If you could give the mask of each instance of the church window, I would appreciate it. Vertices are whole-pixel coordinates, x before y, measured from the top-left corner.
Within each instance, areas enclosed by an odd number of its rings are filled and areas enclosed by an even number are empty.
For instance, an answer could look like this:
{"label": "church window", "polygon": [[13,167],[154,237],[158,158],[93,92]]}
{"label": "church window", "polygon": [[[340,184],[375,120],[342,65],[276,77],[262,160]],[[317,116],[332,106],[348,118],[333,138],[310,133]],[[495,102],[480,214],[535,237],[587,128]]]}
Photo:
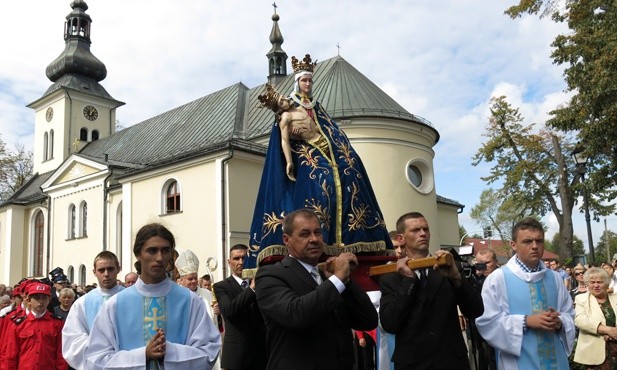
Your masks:
{"label": "church window", "polygon": [[84,265],[82,263],[79,268],[79,285],[86,285],[86,269]]}
{"label": "church window", "polygon": [[43,160],[47,160],[48,158],[48,134],[46,131],[44,134],[44,138],[43,147],[44,145],[43,152]]}
{"label": "church window", "polygon": [[68,239],[74,239],[76,236],[76,208],[74,204],[69,205],[69,216]]}
{"label": "church window", "polygon": [[48,155],[46,156],[50,159],[53,159],[54,155],[53,156],[54,148],[54,129],[50,130],[48,147],[49,149]]}
{"label": "church window", "polygon": [[97,130],[93,130],[92,133],[92,141],[95,141],[99,139],[99,131]]}
{"label": "church window", "polygon": [[88,129],[86,128],[81,128],[80,131],[80,141],[88,141]]}
{"label": "church window", "polygon": [[434,188],[433,172],[431,167],[428,162],[421,158],[416,158],[408,162],[405,175],[409,184],[417,191],[422,194],[429,194]]}
{"label": "church window", "polygon": [[79,213],[80,221],[80,237],[86,237],[87,235],[87,204],[84,200],[80,205]]}
{"label": "church window", "polygon": [[165,213],[172,213],[181,211],[181,195],[178,182],[174,180],[170,181],[166,188],[166,198],[165,196],[166,204]]}
{"label": "church window", "polygon": [[68,279],[70,282],[74,282],[74,267],[71,265],[69,265],[67,271],[67,275]]}
{"label": "church window", "polygon": [[32,258],[33,263],[32,268],[32,276],[43,276],[43,262],[44,240],[44,219],[43,212],[39,210],[36,214],[34,221],[33,253]]}

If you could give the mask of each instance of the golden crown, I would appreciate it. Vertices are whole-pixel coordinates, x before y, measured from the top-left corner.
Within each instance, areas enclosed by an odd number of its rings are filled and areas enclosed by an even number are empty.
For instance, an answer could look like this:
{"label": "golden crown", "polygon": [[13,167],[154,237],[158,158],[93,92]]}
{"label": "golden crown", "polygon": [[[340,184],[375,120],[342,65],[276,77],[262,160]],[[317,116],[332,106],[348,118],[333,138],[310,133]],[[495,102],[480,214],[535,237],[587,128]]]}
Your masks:
{"label": "golden crown", "polygon": [[302,71],[307,71],[313,73],[315,65],[317,64],[317,60],[313,63],[309,54],[306,54],[303,60],[299,61],[295,56],[292,56],[291,61],[294,72],[295,73]]}
{"label": "golden crown", "polygon": [[274,89],[272,85],[266,83],[266,90],[265,94],[258,96],[258,99],[261,104],[261,106],[272,110],[276,112],[278,105],[278,101],[281,95]]}

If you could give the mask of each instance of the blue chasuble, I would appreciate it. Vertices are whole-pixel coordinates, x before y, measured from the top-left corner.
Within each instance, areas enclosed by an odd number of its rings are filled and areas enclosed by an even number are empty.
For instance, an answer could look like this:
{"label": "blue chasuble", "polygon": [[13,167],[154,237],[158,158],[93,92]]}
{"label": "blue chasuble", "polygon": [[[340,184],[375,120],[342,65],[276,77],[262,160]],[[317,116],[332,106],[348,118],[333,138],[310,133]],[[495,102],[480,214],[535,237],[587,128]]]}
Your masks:
{"label": "blue chasuble", "polygon": [[[530,315],[548,310],[549,307],[558,307],[557,287],[554,279],[547,275],[550,270],[544,270],[544,277],[536,282],[526,282],[515,275],[507,266],[502,266],[508,294],[508,301],[510,314]],[[538,330],[530,329],[523,335],[523,343],[520,356],[517,361],[519,369],[539,369],[546,370],[569,369],[567,355],[559,337],[558,333]]]}
{"label": "blue chasuble", "polygon": [[[84,307],[86,320],[89,332],[91,330],[93,323],[102,305],[105,301],[111,297],[111,295],[103,295],[99,289],[96,289],[91,291],[83,297],[84,301]],[[121,290],[125,289],[123,286]]]}
{"label": "blue chasuble", "polygon": [[118,344],[120,350],[129,350],[145,346],[156,332],[158,328],[164,328],[166,340],[175,343],[185,343],[188,333],[188,319],[190,312],[190,291],[173,283],[171,290],[165,297],[148,297],[141,295],[133,286],[117,294],[116,309],[116,319],[118,334]]}

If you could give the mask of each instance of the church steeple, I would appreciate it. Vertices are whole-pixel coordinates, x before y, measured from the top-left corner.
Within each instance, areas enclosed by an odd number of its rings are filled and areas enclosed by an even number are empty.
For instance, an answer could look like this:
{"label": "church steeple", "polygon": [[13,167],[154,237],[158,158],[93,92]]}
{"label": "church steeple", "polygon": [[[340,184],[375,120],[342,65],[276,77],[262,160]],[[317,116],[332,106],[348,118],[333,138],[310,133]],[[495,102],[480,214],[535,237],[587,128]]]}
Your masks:
{"label": "church steeple", "polygon": [[90,28],[92,20],[86,12],[88,7],[85,1],[81,0],[74,0],[70,5],[73,10],[66,18],[64,34],[65,48],[63,52],[47,67],[46,72],[47,77],[53,82],[57,82],[60,78],[66,75],[75,75],[93,80],[97,82],[105,79],[107,73],[105,65],[90,52]]}
{"label": "church steeple", "polygon": [[43,173],[57,169],[72,154],[80,151],[86,144],[109,136],[115,132],[116,120],[116,108],[124,103],[113,98],[99,82],[106,78],[107,72],[105,65],[90,52],[92,19],[86,12],[88,6],[84,0],[73,0],[70,4],[72,10],[66,17],[64,31],[65,49],[46,69],[46,75],[53,83],[41,97],[28,105],[35,113],[34,172]]}
{"label": "church steeple", "polygon": [[284,40],[278,25],[279,16],[276,12],[276,3],[273,4],[274,10],[274,14],[272,15],[273,25],[269,39],[272,45],[271,50],[266,55],[269,62],[269,67],[268,84],[275,85],[287,75],[286,63],[288,56],[281,47]]}

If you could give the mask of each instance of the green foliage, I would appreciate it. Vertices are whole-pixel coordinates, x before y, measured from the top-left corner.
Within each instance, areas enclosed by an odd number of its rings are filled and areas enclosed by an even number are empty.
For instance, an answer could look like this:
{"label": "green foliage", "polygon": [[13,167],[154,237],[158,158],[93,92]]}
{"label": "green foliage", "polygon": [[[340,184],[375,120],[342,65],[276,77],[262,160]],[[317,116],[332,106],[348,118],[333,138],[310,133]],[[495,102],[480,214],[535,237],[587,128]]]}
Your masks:
{"label": "green foliage", "polygon": [[[554,16],[555,21],[567,23],[571,32],[557,37],[552,45],[555,49],[552,56],[555,63],[568,65],[565,74],[568,90],[575,93],[568,104],[552,112],[553,117],[548,123],[554,127],[566,131],[576,131],[588,157],[592,160],[593,168],[591,172],[591,191],[596,193],[615,186],[617,181],[617,109],[617,9],[613,1],[590,0],[592,1],[568,1],[565,13]],[[614,200],[616,193],[606,194]]]}
{"label": "green foliage", "polygon": [[0,136],[0,202],[5,201],[30,179],[32,175],[33,163],[33,155],[31,151],[26,151],[23,145],[17,145],[14,151],[9,150]]}
{"label": "green foliage", "polygon": [[[574,202],[574,191],[570,185],[572,181],[572,169],[574,165],[571,160],[566,161],[567,153],[571,152],[573,145],[568,139],[546,129],[534,130],[534,124],[523,125],[524,120],[518,109],[511,107],[504,96],[492,98],[490,109],[491,115],[484,135],[487,139],[474,155],[472,164],[477,165],[482,162],[493,163],[489,176],[481,178],[490,184],[498,181],[502,181],[502,186],[498,191],[497,199],[502,199],[501,203],[511,203],[508,207],[511,213],[509,217],[520,215],[538,215],[543,216],[550,212],[554,214],[560,226],[560,236],[564,238],[559,255],[565,258],[571,257],[573,228],[571,215]],[[489,199],[483,203],[495,202]]]}
{"label": "green foliage", "polygon": [[[550,241],[545,241],[545,249],[558,254],[560,249],[561,249],[563,244],[561,236],[559,233],[556,233]],[[573,239],[572,246],[573,244],[572,255],[575,256],[581,256],[586,254],[584,247],[583,241],[575,235],[573,235]]]}
{"label": "green foliage", "polygon": [[467,233],[467,232],[464,226],[463,225],[459,225],[459,239],[463,238]]}
{"label": "green foliage", "polygon": [[[585,153],[590,160],[588,165],[589,177],[587,185],[590,193],[612,202],[617,196],[614,190],[617,183],[617,108],[617,40],[617,8],[614,1],[600,0],[566,0],[564,12],[557,6],[563,3],[556,0],[522,0],[504,12],[512,18],[520,17],[523,13],[544,15],[551,14],[554,22],[566,22],[570,30],[566,34],[557,36],[552,45],[554,49],[552,56],[554,63],[567,66],[564,73],[568,91],[574,94],[568,103],[551,112],[552,117],[547,124],[556,129],[577,134]],[[603,209],[595,199],[590,199],[591,208],[598,210],[593,216],[597,220],[599,215],[607,215],[611,209]]]}
{"label": "green foliage", "polygon": [[541,17],[545,16],[551,13],[554,9],[558,2],[557,0],[520,0],[519,4],[512,6],[504,12],[512,18],[521,17],[523,13],[536,14],[540,13]]}
{"label": "green foliage", "polygon": [[[599,241],[594,248],[596,260],[596,263],[599,264],[603,262],[612,262],[612,258],[617,252],[617,234],[614,232],[609,230],[604,232]],[[607,255],[607,244],[608,242],[609,251],[608,258]]]}
{"label": "green foliage", "polygon": [[481,193],[479,202],[470,210],[470,217],[480,225],[485,226],[490,226],[495,229],[501,240],[509,240],[511,230],[515,223],[527,216],[531,216],[524,205],[513,198],[504,189],[496,190],[490,188],[485,190]]}

